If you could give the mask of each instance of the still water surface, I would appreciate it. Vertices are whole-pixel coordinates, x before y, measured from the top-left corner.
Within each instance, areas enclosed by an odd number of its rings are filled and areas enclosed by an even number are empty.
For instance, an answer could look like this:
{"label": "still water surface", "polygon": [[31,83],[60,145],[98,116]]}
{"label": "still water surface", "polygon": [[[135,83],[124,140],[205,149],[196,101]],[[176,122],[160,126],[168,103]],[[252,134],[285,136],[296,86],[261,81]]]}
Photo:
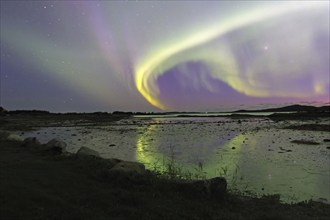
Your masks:
{"label": "still water surface", "polygon": [[[280,194],[283,202],[295,202],[304,200],[324,198],[330,202],[330,155],[329,144],[322,140],[330,137],[328,132],[291,130],[281,128],[291,123],[277,123],[264,119],[246,119],[242,120],[216,117],[208,118],[203,117],[185,118],[152,118],[134,118],[119,121],[109,126],[99,127],[95,126],[85,127],[54,127],[42,128],[37,131],[21,134],[23,137],[36,136],[42,143],[54,138],[58,138],[68,143],[68,151],[75,153],[82,145],[96,150],[105,158],[119,158],[124,160],[137,161],[144,163],[150,169],[156,168],[161,169],[170,160],[174,160],[177,165],[190,172],[199,172],[205,174],[208,178],[221,175],[227,178],[230,188],[236,188],[244,192],[251,192],[258,195],[269,194]],[[299,145],[290,142],[293,140],[309,140],[321,143],[318,145]]]}

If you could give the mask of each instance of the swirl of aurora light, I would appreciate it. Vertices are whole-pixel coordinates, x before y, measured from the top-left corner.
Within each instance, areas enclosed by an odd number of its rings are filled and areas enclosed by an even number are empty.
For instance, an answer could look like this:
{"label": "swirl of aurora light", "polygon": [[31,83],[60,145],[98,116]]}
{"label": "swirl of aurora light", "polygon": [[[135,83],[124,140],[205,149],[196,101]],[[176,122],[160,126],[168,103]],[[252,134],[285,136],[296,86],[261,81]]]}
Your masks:
{"label": "swirl of aurora light", "polygon": [[[55,91],[57,96],[63,98],[76,96],[69,109],[89,110],[91,105],[108,110],[131,110],[180,109],[191,110],[216,109],[230,105],[268,103],[277,103],[307,101],[329,102],[329,1],[321,1],[227,1],[202,2],[196,1],[144,1],[140,2],[122,1],[28,1],[24,2],[6,1],[1,3],[1,56],[2,102],[10,108],[23,108],[46,106]],[[68,101],[57,105],[52,102],[54,109],[67,110]],[[20,81],[23,71],[27,80]],[[68,89],[59,91],[59,85]],[[31,99],[37,99],[38,103],[32,103]]]}

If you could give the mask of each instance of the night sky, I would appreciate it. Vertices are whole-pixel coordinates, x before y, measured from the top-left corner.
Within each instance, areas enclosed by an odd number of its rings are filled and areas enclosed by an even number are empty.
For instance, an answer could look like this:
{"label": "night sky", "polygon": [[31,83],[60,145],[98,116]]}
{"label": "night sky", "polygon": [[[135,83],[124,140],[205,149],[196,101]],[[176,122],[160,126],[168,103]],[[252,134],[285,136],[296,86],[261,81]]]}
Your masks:
{"label": "night sky", "polygon": [[329,1],[210,1],[206,2],[192,1],[24,1],[1,1],[1,106],[7,109],[39,109],[57,112],[76,111],[80,112],[121,110],[126,111],[158,111],[162,110],[211,111],[257,107],[265,107],[295,103],[324,104],[329,102]]}

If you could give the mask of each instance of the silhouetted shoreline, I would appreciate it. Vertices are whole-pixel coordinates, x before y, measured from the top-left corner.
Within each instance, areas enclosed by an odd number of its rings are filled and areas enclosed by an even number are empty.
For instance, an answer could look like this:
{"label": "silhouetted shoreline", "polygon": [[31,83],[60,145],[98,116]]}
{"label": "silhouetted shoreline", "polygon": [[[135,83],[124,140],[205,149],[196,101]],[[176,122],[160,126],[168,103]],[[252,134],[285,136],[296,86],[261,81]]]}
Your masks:
{"label": "silhouetted shoreline", "polygon": [[295,204],[281,204],[278,195],[271,195],[260,198],[245,196],[235,193],[228,193],[219,197],[212,197],[198,190],[198,186],[191,186],[166,178],[148,173],[142,175],[124,172],[117,172],[113,174],[107,170],[112,162],[106,159],[91,157],[78,157],[74,155],[59,155],[49,151],[42,151],[32,145],[27,146],[18,141],[7,140],[0,138],[1,181],[0,185],[1,197],[0,215],[4,219],[102,219],[112,218],[133,219],[262,219],[328,219],[330,215],[329,205],[311,201],[302,202]]}
{"label": "silhouetted shoreline", "polygon": [[[98,158],[78,158],[74,155],[63,155],[48,151],[40,151],[38,147],[24,147],[21,141],[5,139],[0,136],[0,154],[1,170],[0,197],[1,202],[0,213],[2,219],[107,219],[111,218],[132,219],[271,219],[328,219],[330,215],[329,205],[313,201],[300,202],[295,204],[281,204],[279,195],[266,195],[261,198],[230,192],[220,198],[212,198],[208,195],[194,190],[179,182],[155,174],[126,176],[123,172],[112,176],[108,174],[109,164],[108,159]],[[0,130],[11,133],[17,131],[29,131],[43,127],[73,127],[104,126],[116,123],[117,121],[131,118],[137,115],[124,112],[107,113],[103,112],[87,113],[52,113],[34,110],[32,111],[2,111],[0,118]],[[315,123],[318,118],[330,117],[327,106],[316,111],[301,111],[287,114],[287,107],[282,112],[265,116],[259,115],[250,115],[245,111],[241,114],[233,113],[221,116],[211,115],[205,117],[226,117],[233,118],[239,124],[250,118],[268,118],[274,121],[287,120],[294,120],[307,122],[302,124],[287,125],[284,129],[319,131],[330,132],[330,125]],[[315,145],[320,143],[292,139],[292,143],[300,144]],[[179,114],[175,117],[203,117],[186,114]],[[323,141],[328,142],[328,138]]]}

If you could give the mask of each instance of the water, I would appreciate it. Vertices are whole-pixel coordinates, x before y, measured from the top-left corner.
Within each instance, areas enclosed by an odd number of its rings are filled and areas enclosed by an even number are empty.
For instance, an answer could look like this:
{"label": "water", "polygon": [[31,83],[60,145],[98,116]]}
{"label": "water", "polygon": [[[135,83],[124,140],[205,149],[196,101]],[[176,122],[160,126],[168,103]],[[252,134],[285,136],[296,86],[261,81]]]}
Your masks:
{"label": "water", "polygon": [[198,116],[202,117],[206,117],[213,116],[211,117],[218,116],[229,116],[234,114],[235,115],[243,115],[262,116],[267,116],[271,115],[275,113],[287,114],[292,113],[297,113],[295,112],[214,112],[210,113],[207,112],[203,113],[180,113],[166,114],[162,114],[156,115],[158,114],[146,115],[136,115],[133,117],[138,118],[172,118],[182,116],[187,116],[198,117]]}
{"label": "water", "polygon": [[[330,171],[329,167],[330,157],[329,143],[322,142],[324,138],[329,138],[329,132],[289,130],[280,128],[291,124],[288,122],[277,123],[264,119],[254,119],[234,120],[227,118],[205,117],[184,118],[135,118],[119,121],[110,126],[98,127],[94,126],[86,127],[50,127],[27,133],[21,134],[23,137],[36,136],[42,142],[46,142],[53,138],[58,138],[65,141],[68,145],[68,151],[75,153],[82,145],[96,150],[105,158],[119,158],[124,160],[137,161],[144,163],[149,169],[156,168],[161,169],[167,161],[174,159],[179,166],[186,170],[193,172],[201,165],[208,178],[221,175],[226,177],[231,188],[236,187],[243,192],[250,192],[257,195],[270,194],[280,194],[283,202],[295,202],[304,200],[324,198],[330,201]],[[317,142],[321,145],[301,145],[290,143],[294,139],[299,140],[303,139]]]}

